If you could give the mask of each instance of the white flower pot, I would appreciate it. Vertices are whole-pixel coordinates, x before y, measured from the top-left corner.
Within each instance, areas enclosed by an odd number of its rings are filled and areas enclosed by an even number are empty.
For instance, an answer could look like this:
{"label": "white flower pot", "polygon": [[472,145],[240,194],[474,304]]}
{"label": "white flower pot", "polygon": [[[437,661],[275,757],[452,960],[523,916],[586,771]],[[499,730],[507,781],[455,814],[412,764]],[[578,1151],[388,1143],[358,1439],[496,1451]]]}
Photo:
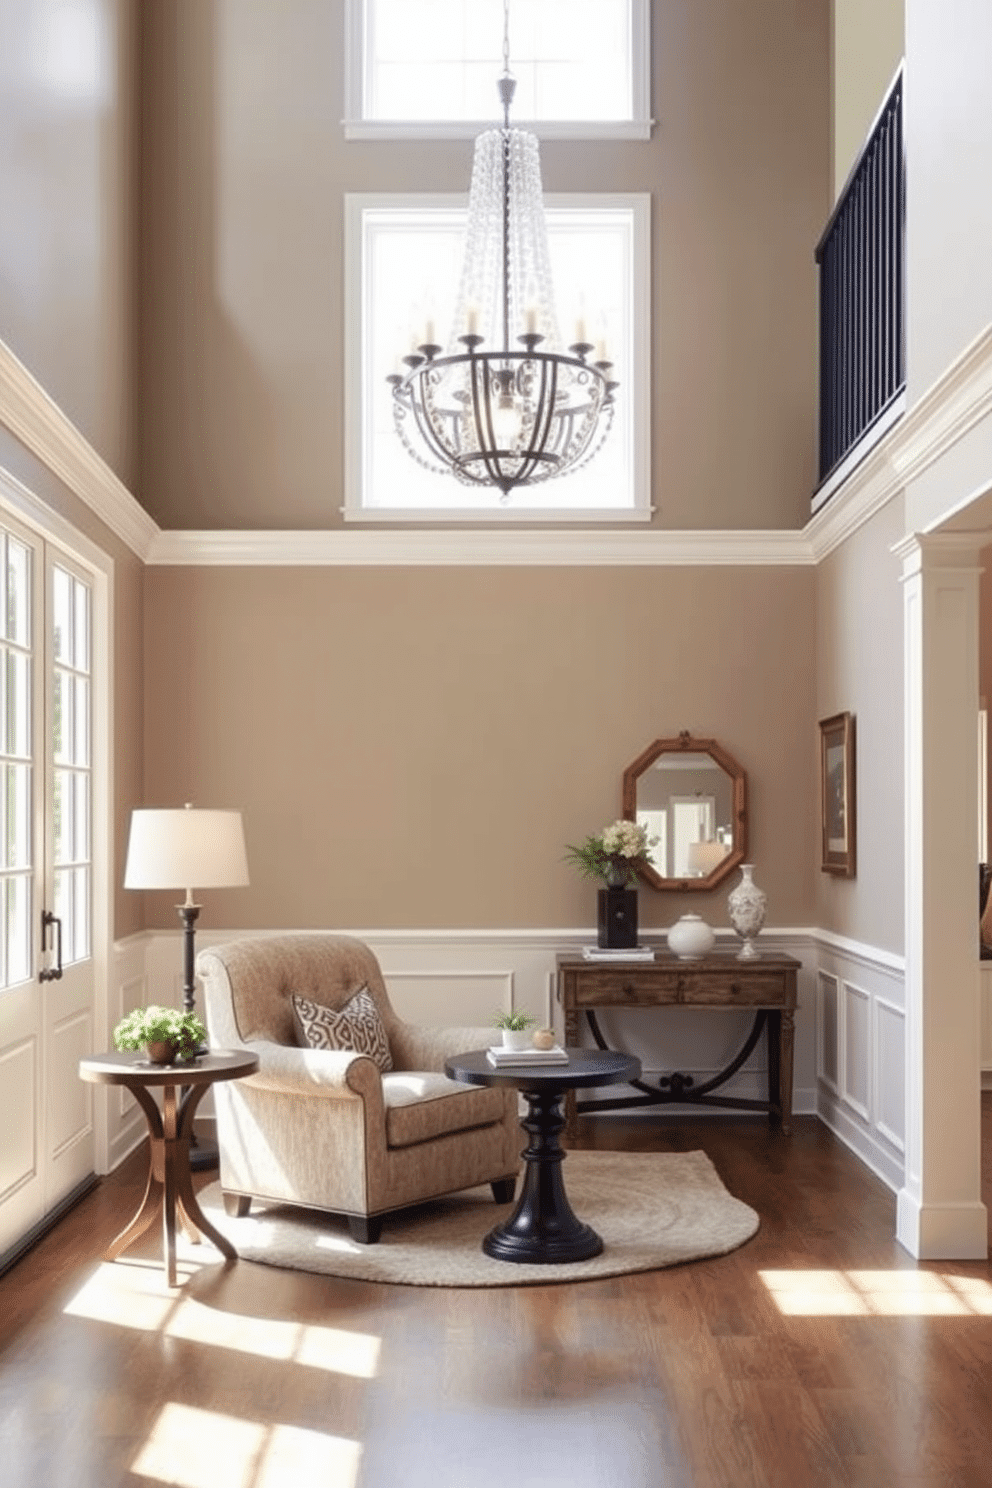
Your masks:
{"label": "white flower pot", "polygon": [[713,930],[698,914],[685,914],[667,931],[668,948],[681,959],[699,959],[713,948],[716,938]]}
{"label": "white flower pot", "polygon": [[528,1029],[520,1030],[502,1029],[502,1040],[504,1048],[517,1051],[523,1050],[531,1047],[531,1035]]}

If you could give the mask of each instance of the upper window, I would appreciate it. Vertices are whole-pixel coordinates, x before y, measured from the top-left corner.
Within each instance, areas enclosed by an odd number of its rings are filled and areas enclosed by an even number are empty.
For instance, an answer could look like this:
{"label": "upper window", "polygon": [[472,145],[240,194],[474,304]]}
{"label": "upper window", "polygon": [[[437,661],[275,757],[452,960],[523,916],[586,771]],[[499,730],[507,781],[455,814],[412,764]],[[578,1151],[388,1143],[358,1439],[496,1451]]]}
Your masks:
{"label": "upper window", "polygon": [[551,268],[563,343],[588,336],[610,356],[620,385],[613,424],[603,445],[585,466],[563,477],[517,488],[505,507],[494,488],[466,487],[452,476],[428,471],[411,458],[395,429],[388,374],[403,370],[400,359],[426,336],[447,343],[464,246],[465,206],[461,198],[346,196],[346,304],[348,313],[346,367],[346,520],[648,520],[650,516],[649,463],[649,199],[642,195],[547,197],[546,212]]}
{"label": "upper window", "polygon": [[[348,138],[468,136],[501,117],[496,82],[502,70],[503,0],[347,0],[346,133]],[[511,122],[550,137],[646,138],[649,132],[649,0],[510,0],[510,66],[517,83]]]}

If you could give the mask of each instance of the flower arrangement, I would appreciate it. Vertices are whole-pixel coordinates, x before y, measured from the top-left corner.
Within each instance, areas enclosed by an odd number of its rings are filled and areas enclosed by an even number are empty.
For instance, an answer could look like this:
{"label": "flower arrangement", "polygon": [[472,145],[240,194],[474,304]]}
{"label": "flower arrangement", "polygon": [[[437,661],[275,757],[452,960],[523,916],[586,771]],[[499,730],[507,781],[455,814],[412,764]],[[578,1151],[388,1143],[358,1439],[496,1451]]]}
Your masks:
{"label": "flower arrangement", "polygon": [[132,1010],[116,1025],[113,1034],[115,1047],[122,1051],[146,1048],[150,1045],[164,1044],[171,1046],[175,1056],[188,1059],[194,1056],[207,1037],[207,1030],[195,1012],[178,1010],[157,1005]]}
{"label": "flower arrangement", "polygon": [[659,839],[650,836],[644,826],[634,821],[618,819],[597,834],[588,836],[580,846],[567,845],[566,858],[586,876],[598,879],[612,887],[626,887],[635,880],[638,867],[646,866],[650,849]]}

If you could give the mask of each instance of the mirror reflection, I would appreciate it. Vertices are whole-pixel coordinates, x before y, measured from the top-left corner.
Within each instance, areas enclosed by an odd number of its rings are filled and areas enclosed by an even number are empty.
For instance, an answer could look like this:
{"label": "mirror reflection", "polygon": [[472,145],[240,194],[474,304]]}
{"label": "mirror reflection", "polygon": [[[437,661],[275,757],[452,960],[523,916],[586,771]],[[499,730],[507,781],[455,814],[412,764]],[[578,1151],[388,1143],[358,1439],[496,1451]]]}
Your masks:
{"label": "mirror reflection", "polygon": [[625,818],[644,824],[654,841],[644,877],[657,888],[709,889],[721,882],[746,855],[746,777],[740,766],[712,739],[695,739],[685,732],[674,739],[657,740],[624,772],[623,805]]}

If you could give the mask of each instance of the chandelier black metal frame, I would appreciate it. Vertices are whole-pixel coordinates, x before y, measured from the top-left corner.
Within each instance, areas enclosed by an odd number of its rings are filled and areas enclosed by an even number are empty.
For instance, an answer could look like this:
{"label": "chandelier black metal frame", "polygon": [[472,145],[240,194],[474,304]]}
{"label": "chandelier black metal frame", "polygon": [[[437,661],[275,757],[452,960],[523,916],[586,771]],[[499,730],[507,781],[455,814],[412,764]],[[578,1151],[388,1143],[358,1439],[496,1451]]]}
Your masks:
{"label": "chandelier black metal frame", "polygon": [[[609,432],[614,410],[613,364],[582,334],[565,350],[560,349],[551,288],[536,136],[510,127],[509,112],[517,83],[509,71],[508,0],[504,8],[504,72],[497,82],[503,110],[503,128],[486,132],[476,142],[463,277],[454,323],[467,327],[444,348],[429,336],[401,360],[409,371],[391,374],[394,422],[405,448],[420,465],[474,487],[496,487],[504,504],[514,490],[574,471],[594,456]],[[488,305],[480,308],[471,301],[481,282]],[[479,333],[480,315],[488,310],[489,337]],[[474,266],[473,253],[488,260],[488,269]]]}

